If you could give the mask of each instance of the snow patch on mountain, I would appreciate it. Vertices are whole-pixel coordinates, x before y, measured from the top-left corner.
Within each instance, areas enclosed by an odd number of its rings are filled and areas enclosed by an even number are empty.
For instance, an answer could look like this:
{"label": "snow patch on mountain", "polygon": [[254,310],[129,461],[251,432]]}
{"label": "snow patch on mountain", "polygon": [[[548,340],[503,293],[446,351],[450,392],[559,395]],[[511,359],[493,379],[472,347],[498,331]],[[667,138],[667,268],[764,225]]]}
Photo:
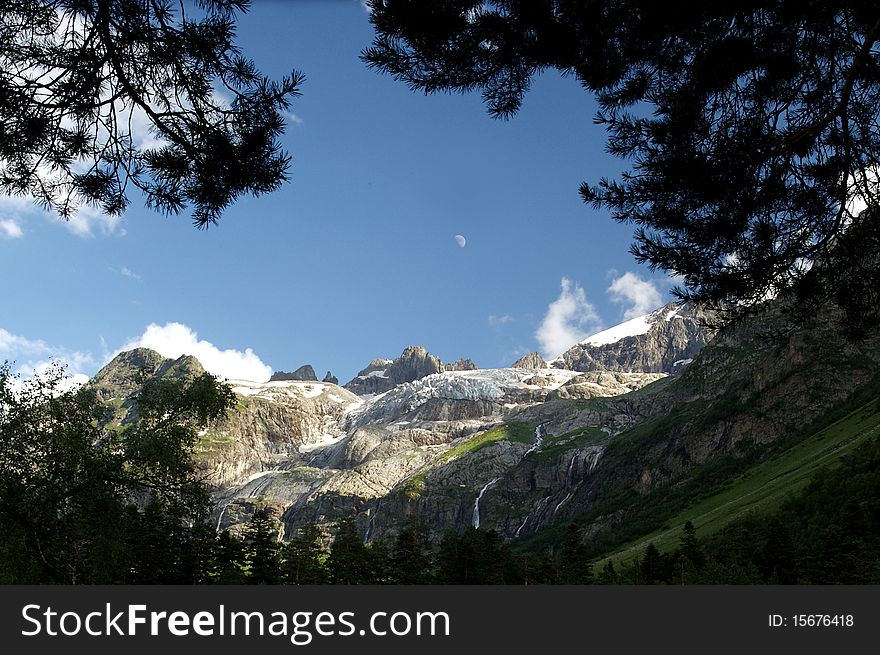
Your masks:
{"label": "snow patch on mountain", "polygon": [[368,373],[364,375],[359,375],[358,378],[363,379],[374,377],[388,378],[387,369],[382,369],[380,370],[375,370]]}
{"label": "snow patch on mountain", "polygon": [[387,392],[373,398],[351,412],[350,417],[353,425],[383,422],[391,416],[406,414],[433,399],[480,401],[500,401],[512,392],[518,390],[556,389],[577,376],[577,372],[558,369],[516,369],[504,368],[444,372],[430,375],[415,381],[402,384]]}
{"label": "snow patch on mountain", "polygon": [[586,345],[600,346],[615,343],[627,337],[636,336],[648,333],[652,326],[661,320],[669,321],[676,317],[680,310],[680,305],[670,308],[664,306],[648,314],[639,316],[592,335],[579,343]]}
{"label": "snow patch on mountain", "polygon": [[643,315],[630,320],[608,329],[595,334],[580,342],[587,345],[604,345],[614,343],[627,337],[645,334],[649,331],[652,324],[649,320],[650,315]]}
{"label": "snow patch on mountain", "polygon": [[228,380],[233,392],[243,396],[263,398],[269,400],[278,400],[284,397],[315,399],[326,393],[329,399],[337,403],[347,402],[339,394],[339,386],[330,383],[297,381],[288,380],[259,383],[241,380]]}

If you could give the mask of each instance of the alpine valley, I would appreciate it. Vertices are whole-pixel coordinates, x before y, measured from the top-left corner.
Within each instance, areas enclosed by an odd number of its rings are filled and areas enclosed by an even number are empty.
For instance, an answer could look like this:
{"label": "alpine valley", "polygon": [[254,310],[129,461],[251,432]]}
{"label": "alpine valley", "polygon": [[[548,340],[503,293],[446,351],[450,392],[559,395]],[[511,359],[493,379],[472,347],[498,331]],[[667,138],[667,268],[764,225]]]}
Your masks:
{"label": "alpine valley", "polygon": [[[772,511],[820,471],[880,431],[877,391],[880,387],[880,341],[876,332],[856,343],[841,340],[832,311],[794,329],[776,303],[730,328],[713,330],[714,316],[690,305],[670,304],[588,338],[549,363],[533,352],[505,369],[481,369],[468,359],[446,364],[421,346],[408,347],[395,359],[376,359],[341,387],[329,371],[321,382],[309,364],[265,382],[229,380],[237,402],[225,419],[198,434],[197,461],[214,499],[216,530],[240,533],[257,510],[265,510],[283,526],[282,539],[289,540],[303,524],[316,524],[328,542],[342,518],[351,518],[365,543],[395,535],[410,516],[421,517],[435,539],[446,529],[462,530],[472,526],[496,531],[515,548],[538,550],[559,542],[570,523],[578,524],[592,556],[622,559],[643,552],[648,541],[673,549],[687,520],[708,535],[749,512]],[[116,355],[90,382],[121,424],[130,420],[139,376],[193,376],[204,370],[193,356],[169,360],[150,350],[138,349]]]}

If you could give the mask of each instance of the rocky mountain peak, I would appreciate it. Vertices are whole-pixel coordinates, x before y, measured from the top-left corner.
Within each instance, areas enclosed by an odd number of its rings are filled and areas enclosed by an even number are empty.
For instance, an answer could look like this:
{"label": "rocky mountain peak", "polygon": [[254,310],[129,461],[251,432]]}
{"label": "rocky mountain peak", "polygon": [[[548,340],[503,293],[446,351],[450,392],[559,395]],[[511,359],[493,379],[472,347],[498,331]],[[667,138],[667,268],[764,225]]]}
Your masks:
{"label": "rocky mountain peak", "polygon": [[511,365],[511,368],[540,369],[544,369],[550,366],[538,352],[531,352],[519,359]]}
{"label": "rocky mountain peak", "polygon": [[306,364],[291,372],[286,372],[282,371],[274,372],[270,378],[270,381],[317,381],[318,379],[312,365]]}
{"label": "rocky mountain peak", "polygon": [[336,385],[340,384],[338,378],[332,375],[332,373],[328,370],[325,375],[322,381],[326,383],[330,383]]}
{"label": "rocky mountain peak", "polygon": [[382,393],[402,384],[420,379],[430,375],[446,371],[465,370],[477,370],[476,366],[471,360],[460,359],[453,364],[443,364],[439,357],[430,353],[423,346],[413,345],[405,348],[399,357],[393,360],[375,359],[352,380],[343,386],[361,396]]}
{"label": "rocky mountain peak", "polygon": [[443,364],[443,371],[456,371],[475,370],[479,370],[479,368],[472,360],[459,358],[456,362],[449,364]]}
{"label": "rocky mountain peak", "polygon": [[583,372],[598,371],[614,371],[636,373],[680,373],[684,365],[695,357],[700,350],[712,337],[714,333],[707,325],[711,320],[711,314],[690,303],[672,302],[646,315],[634,318],[591,336],[574,346],[550,363],[552,367]]}
{"label": "rocky mountain peak", "polygon": [[442,372],[443,368],[440,358],[430,353],[422,346],[408,346],[402,353],[400,357],[395,360],[392,365],[398,370],[402,382],[407,382],[424,377],[431,374]]}
{"label": "rocky mountain peak", "polygon": [[131,350],[118,353],[95,377],[96,379],[103,374],[109,374],[114,371],[125,369],[136,370],[147,368],[150,372],[155,372],[167,359],[154,350],[143,347],[139,347]]}
{"label": "rocky mountain peak", "polygon": [[143,379],[154,377],[194,377],[204,372],[204,368],[196,358],[189,355],[183,355],[175,359],[166,358],[157,352],[147,348],[136,348],[118,354],[93,377],[89,383],[102,399],[119,398],[126,398],[138,389]]}

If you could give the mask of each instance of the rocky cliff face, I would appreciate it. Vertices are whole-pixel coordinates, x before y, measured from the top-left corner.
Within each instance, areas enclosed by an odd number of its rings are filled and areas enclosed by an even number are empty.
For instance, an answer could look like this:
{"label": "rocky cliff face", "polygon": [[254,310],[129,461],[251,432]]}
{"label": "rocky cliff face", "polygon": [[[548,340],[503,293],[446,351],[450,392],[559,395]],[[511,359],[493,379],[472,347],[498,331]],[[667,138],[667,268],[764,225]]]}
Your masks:
{"label": "rocky cliff face", "polygon": [[320,382],[280,381],[260,384],[236,382],[233,390],[237,397],[236,407],[223,422],[205,431],[197,447],[197,453],[201,468],[206,472],[208,484],[218,492],[245,485],[256,476],[265,475],[267,471],[289,471],[301,466],[308,466],[322,448],[337,442],[345,435],[344,426],[348,411],[362,403],[358,397],[335,385]]}
{"label": "rocky cliff face", "polygon": [[460,359],[453,364],[444,365],[438,357],[430,353],[423,346],[408,346],[399,357],[393,360],[376,359],[368,367],[359,372],[355,378],[346,384],[345,388],[361,396],[370,396],[386,392],[398,385],[420,379],[430,375],[446,371],[473,370],[477,368],[470,360]]}
{"label": "rocky cliff face", "polygon": [[597,397],[621,396],[640,389],[650,384],[666,377],[666,373],[625,373],[609,371],[596,371],[577,375],[550,394],[550,399],[585,399]]}
{"label": "rocky cliff face", "polygon": [[519,359],[510,366],[513,368],[540,369],[548,368],[549,366],[542,356],[536,352],[531,352]]}
{"label": "rocky cliff face", "polygon": [[317,381],[317,377],[312,366],[308,364],[306,364],[291,372],[285,372],[281,371],[275,372],[270,376],[270,381]]}
{"label": "rocky cliff face", "polygon": [[[197,460],[215,497],[217,529],[234,528],[248,520],[258,506],[267,506],[283,520],[289,535],[305,520],[329,526],[344,516],[355,516],[365,534],[373,537],[393,529],[398,512],[424,511],[444,520],[459,516],[451,525],[467,525],[474,497],[488,482],[534,457],[534,424],[552,424],[541,412],[545,410],[567,427],[600,426],[613,432],[627,421],[617,411],[571,412],[574,405],[639,389],[664,375],[611,372],[586,374],[549,367],[539,358],[531,358],[531,368],[480,370],[468,359],[446,365],[421,347],[412,346],[394,360],[376,360],[343,389],[334,384],[329,374],[319,383],[308,365],[291,374],[276,374],[269,383],[233,382],[237,408],[223,422],[204,431],[196,447]],[[138,350],[121,354],[92,380],[106,399],[125,397],[137,388],[136,372],[143,369],[150,374],[193,374],[203,370],[193,357],[170,361],[149,350]],[[449,504],[436,489],[454,489],[458,499]],[[519,426],[513,440],[507,423]],[[414,492],[424,487],[424,498]]]}
{"label": "rocky cliff face", "polygon": [[[217,451],[203,460],[207,469],[216,470],[218,526],[226,529],[247,520],[259,503],[267,504],[282,518],[289,536],[305,521],[327,526],[346,516],[355,516],[364,534],[373,537],[395,529],[397,519],[412,511],[427,511],[427,507],[413,502],[409,490],[425,483],[435,516],[458,512],[464,517],[466,509],[443,505],[433,489],[435,479],[445,490],[455,479],[461,503],[468,505],[484,483],[485,470],[500,471],[517,463],[533,444],[532,427],[518,427],[518,441],[509,442],[507,423],[521,424],[521,413],[529,423],[542,420],[527,413],[555,404],[558,412],[572,410],[574,401],[552,398],[582,374],[554,369],[498,369],[443,372],[405,383],[371,400],[349,402],[345,407],[309,406],[299,397],[289,398],[284,407],[279,403],[278,390],[266,385],[234,389],[239,394],[247,394],[250,402],[270,396],[274,404],[243,407],[234,425],[217,432]],[[605,374],[582,384],[593,384],[589,397],[611,396],[625,389],[640,388],[663,375]],[[608,427],[623,419],[600,412],[579,412],[580,421]],[[283,436],[292,434],[323,435],[308,442]],[[494,465],[486,456],[497,452],[500,459]],[[460,458],[459,453],[481,452],[479,456]],[[251,463],[247,469],[236,464],[243,460]],[[315,413],[323,417],[320,424],[315,423]],[[469,462],[463,469],[453,462]]]}
{"label": "rocky cliff face", "polygon": [[468,359],[459,359],[455,362],[450,364],[443,364],[443,371],[455,371],[478,370],[478,368],[472,360]]}
{"label": "rocky cliff face", "polygon": [[525,450],[514,436],[473,448],[424,468],[386,495],[372,517],[373,533],[396,530],[401,516],[413,513],[429,516],[433,525],[450,524],[460,528],[475,524],[478,508],[481,525],[516,539],[575,519],[591,534],[627,520],[633,498],[646,497],[683,485],[695,468],[721,458],[728,463],[771,450],[775,443],[809,435],[809,426],[864,389],[873,389],[880,371],[880,333],[858,344],[843,343],[829,317],[819,317],[806,329],[785,332],[772,310],[720,335],[687,366],[681,376],[663,377],[643,388],[610,398],[590,397],[573,401],[565,396],[565,388],[598,383],[620,373],[597,372],[578,377],[557,388],[546,402],[522,408],[505,416],[507,423],[535,427],[534,442]]}
{"label": "rocky cliff face", "polygon": [[712,317],[702,310],[689,304],[670,303],[648,315],[636,318],[610,329],[599,333],[572,347],[551,363],[553,367],[584,372],[601,370],[627,372],[676,374],[692,360],[714,334],[706,324]]}

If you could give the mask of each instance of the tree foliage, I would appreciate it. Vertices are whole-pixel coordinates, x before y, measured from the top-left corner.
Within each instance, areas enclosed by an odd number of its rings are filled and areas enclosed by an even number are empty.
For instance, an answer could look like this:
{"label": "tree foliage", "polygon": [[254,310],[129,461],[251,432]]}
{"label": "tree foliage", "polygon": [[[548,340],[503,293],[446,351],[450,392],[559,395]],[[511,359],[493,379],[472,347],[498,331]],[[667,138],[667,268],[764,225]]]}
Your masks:
{"label": "tree foliage", "polygon": [[[128,571],[141,579],[158,576],[165,580],[173,577],[155,565],[179,567],[172,564],[192,534],[182,526],[203,520],[210,510],[209,499],[198,478],[190,453],[198,428],[220,417],[229,406],[232,391],[208,373],[193,379],[147,381],[136,400],[138,418],[121,429],[111,422],[108,410],[89,387],[61,392],[62,368],[19,383],[6,365],[0,367],[0,525],[0,579],[7,582],[110,583]],[[154,565],[147,566],[142,556],[156,556]]]}
{"label": "tree foliage", "polygon": [[368,550],[358,532],[354,521],[350,518],[345,518],[339,524],[326,562],[330,581],[334,584],[350,585],[357,584],[365,584],[369,582],[370,565],[368,559]]}
{"label": "tree foliage", "polygon": [[0,5],[0,193],[33,197],[43,206],[68,219],[83,202],[109,214],[121,214],[129,204],[130,186],[144,193],[147,205],[169,215],[191,208],[194,223],[202,228],[217,221],[224,210],[241,195],[270,193],[286,181],[290,158],[277,141],[284,129],[282,114],[299,91],[302,75],[296,71],[276,82],[262,75],[234,44],[236,14],[248,9],[249,0],[200,0],[185,12],[184,3],[161,0],[1,0]]}
{"label": "tree foliage", "polygon": [[284,547],[283,581],[288,584],[295,584],[302,585],[327,583],[327,572],[324,566],[324,554],[320,541],[320,532],[314,524],[303,525]]}
{"label": "tree foliage", "polygon": [[561,543],[558,582],[562,584],[591,584],[593,580],[593,564],[590,559],[584,542],[582,532],[573,522],[568,527]]}
{"label": "tree foliage", "polygon": [[279,584],[282,578],[281,565],[281,547],[278,541],[278,523],[266,509],[256,511],[246,529],[245,535],[247,558],[248,582],[252,584]]}
{"label": "tree foliage", "polygon": [[865,0],[822,3],[781,0],[763,3],[720,2],[648,3],[631,0],[440,0],[428,3],[411,0],[373,0],[371,18],[378,36],[362,56],[367,63],[425,93],[481,90],[491,115],[506,118],[517,112],[533,76],[551,68],[576,77],[599,101],[597,120],[608,130],[607,151],[629,160],[632,168],[618,180],[604,179],[581,186],[583,199],[636,226],[633,254],[640,261],[683,277],[680,298],[745,310],[769,297],[791,292],[798,301],[812,306],[832,299],[846,310],[849,326],[857,333],[880,316],[880,232],[878,225],[878,159],[880,155],[880,9]]}
{"label": "tree foliage", "polygon": [[411,515],[408,519],[406,525],[398,534],[394,542],[392,553],[393,579],[396,584],[425,584],[430,583],[433,571],[433,564],[432,549],[430,541],[430,531],[426,523],[416,515]]}

